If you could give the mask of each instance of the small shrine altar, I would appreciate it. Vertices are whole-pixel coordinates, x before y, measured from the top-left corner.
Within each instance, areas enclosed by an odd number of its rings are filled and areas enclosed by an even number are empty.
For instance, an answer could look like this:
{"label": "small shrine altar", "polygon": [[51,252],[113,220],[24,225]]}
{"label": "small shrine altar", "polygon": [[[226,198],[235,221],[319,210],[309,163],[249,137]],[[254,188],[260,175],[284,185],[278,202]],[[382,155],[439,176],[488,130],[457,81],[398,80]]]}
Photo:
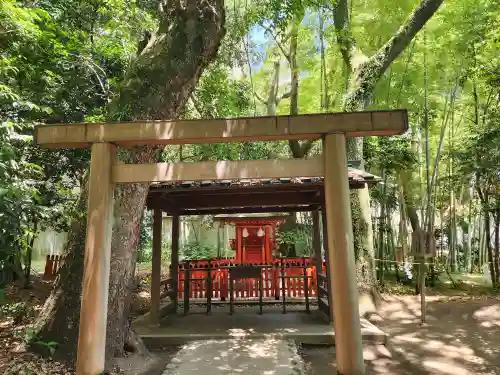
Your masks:
{"label": "small shrine altar", "polygon": [[287,219],[283,216],[258,216],[220,215],[217,219],[225,224],[233,225],[235,228],[235,238],[229,239],[229,247],[235,251],[234,261],[238,263],[256,263],[267,264],[272,263],[275,257],[277,248],[276,243],[277,227]]}

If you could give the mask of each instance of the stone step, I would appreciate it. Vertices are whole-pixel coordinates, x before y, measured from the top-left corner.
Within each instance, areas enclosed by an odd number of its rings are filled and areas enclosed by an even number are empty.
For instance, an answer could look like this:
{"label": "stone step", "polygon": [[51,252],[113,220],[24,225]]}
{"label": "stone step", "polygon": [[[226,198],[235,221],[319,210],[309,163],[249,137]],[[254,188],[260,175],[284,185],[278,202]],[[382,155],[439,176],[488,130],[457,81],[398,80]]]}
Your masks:
{"label": "stone step", "polygon": [[259,375],[303,375],[303,361],[297,350],[297,346],[291,341],[270,338],[254,339],[245,337],[237,339],[193,341],[184,345],[163,371],[162,375],[185,375],[192,374],[215,375],[232,374]]}

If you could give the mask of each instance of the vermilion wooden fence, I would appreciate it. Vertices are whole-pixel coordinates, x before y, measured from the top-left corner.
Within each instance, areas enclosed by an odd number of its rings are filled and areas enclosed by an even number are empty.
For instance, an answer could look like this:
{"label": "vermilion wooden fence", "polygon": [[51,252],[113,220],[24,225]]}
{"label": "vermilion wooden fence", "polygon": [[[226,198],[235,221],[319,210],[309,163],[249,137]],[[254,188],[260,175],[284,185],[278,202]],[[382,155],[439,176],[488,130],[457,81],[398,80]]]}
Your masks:
{"label": "vermilion wooden fence", "polygon": [[[307,284],[309,297],[317,296],[317,274],[313,258],[288,258],[276,259],[271,263],[263,265],[257,262],[244,262],[250,265],[260,265],[263,283],[263,297],[279,299],[284,290],[287,298],[304,298],[304,279],[296,276],[303,276],[304,270],[308,277]],[[224,300],[229,297],[229,274],[231,266],[238,265],[233,258],[220,259],[187,261],[179,263],[178,278],[178,297],[181,301],[184,297],[184,281],[188,270],[190,279],[198,279],[189,281],[189,299],[207,299],[207,277],[210,270],[212,288],[212,294],[211,298]],[[234,290],[234,297],[251,299],[259,297],[258,281],[252,279],[235,281]],[[47,255],[43,278],[45,280],[54,280],[58,273],[63,257],[59,255]],[[323,262],[322,274],[326,274],[326,267]],[[171,285],[170,280],[167,280],[167,284]]]}
{"label": "vermilion wooden fence", "polygon": [[56,277],[59,270],[60,265],[62,261],[62,256],[58,255],[47,255],[45,267],[43,277],[44,280],[54,280]]}
{"label": "vermilion wooden fence", "polygon": [[[260,265],[263,284],[263,297],[279,299],[284,290],[287,298],[301,298],[305,297],[304,279],[297,276],[309,276],[307,288],[309,297],[317,295],[317,277],[316,268],[312,258],[286,258],[274,260],[271,264],[263,264],[256,262],[245,262],[247,265]],[[211,282],[212,298],[225,300],[229,296],[229,277],[230,267],[238,264],[232,259],[214,259],[211,260],[185,261],[179,264],[178,283],[178,298],[183,300],[186,276],[191,279],[189,283],[189,299],[204,299],[208,297],[208,282]],[[238,298],[259,298],[258,280],[249,279],[235,281],[234,296]],[[321,272],[325,274],[325,264]],[[211,276],[207,282],[209,271]]]}

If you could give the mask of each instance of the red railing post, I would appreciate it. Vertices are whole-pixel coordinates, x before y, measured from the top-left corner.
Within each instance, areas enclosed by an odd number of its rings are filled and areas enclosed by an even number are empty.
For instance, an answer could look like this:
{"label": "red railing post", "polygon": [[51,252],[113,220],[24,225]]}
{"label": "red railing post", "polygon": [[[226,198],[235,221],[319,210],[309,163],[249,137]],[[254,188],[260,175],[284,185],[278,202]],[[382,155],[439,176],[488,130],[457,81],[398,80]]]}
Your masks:
{"label": "red railing post", "polygon": [[46,261],[44,270],[43,279],[48,279],[50,275],[50,271],[52,267],[51,268],[50,259],[50,255],[47,255],[46,257]]}

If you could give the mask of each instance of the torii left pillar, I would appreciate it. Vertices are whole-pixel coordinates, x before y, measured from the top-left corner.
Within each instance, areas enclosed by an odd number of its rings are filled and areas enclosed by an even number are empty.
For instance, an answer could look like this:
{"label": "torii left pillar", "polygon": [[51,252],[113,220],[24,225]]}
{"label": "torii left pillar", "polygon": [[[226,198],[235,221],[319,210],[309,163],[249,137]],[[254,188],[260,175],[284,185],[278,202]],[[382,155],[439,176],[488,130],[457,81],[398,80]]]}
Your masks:
{"label": "torii left pillar", "polygon": [[104,372],[109,279],[110,271],[111,237],[112,230],[114,186],[111,171],[116,155],[116,147],[108,143],[93,143],[91,150],[91,161],[89,183],[87,217],[87,230],[85,247],[84,268],[77,357],[76,375],[96,375]]}

